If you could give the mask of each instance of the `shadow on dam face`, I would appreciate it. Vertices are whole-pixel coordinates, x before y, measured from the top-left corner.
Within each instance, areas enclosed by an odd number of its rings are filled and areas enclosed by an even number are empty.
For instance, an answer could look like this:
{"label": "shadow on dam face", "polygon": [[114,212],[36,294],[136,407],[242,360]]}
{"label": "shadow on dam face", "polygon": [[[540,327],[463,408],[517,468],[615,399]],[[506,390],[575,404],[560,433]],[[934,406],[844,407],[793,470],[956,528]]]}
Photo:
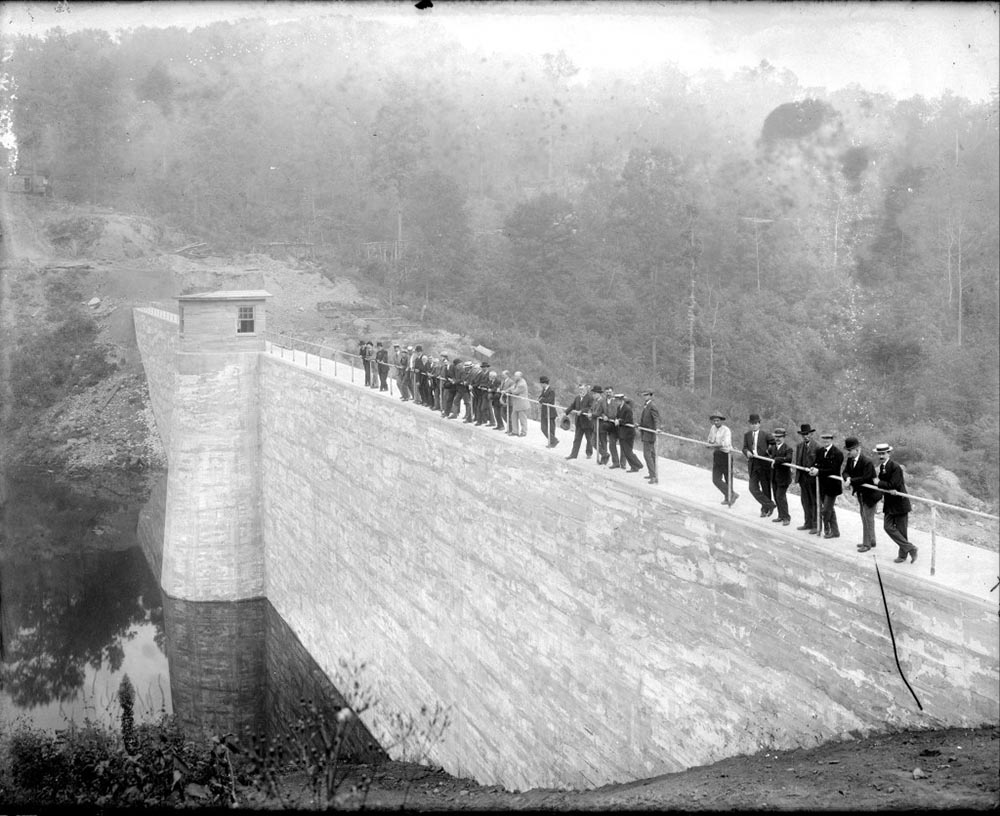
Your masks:
{"label": "shadow on dam face", "polygon": [[[174,716],[189,738],[233,734],[241,741],[264,737],[272,744],[288,736],[299,719],[321,721],[336,729],[338,712],[349,704],[346,696],[318,665],[266,598],[229,602],[192,602],[163,595],[163,643],[169,666],[170,691]],[[140,513],[139,536],[141,547],[157,580],[162,553],[165,477],[155,485],[149,501]],[[341,758],[369,762],[387,759],[387,755],[360,719],[354,716],[341,750]],[[365,687],[361,669],[344,662],[343,682],[353,704],[372,692]]]}

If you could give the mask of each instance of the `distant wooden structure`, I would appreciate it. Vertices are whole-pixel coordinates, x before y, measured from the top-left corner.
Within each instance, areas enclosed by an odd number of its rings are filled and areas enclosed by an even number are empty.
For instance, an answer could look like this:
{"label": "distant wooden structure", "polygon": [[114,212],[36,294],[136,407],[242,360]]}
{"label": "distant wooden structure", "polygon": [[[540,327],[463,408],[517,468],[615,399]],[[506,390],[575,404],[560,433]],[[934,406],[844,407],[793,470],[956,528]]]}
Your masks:
{"label": "distant wooden structure", "polygon": [[397,261],[402,258],[405,247],[405,241],[391,240],[393,241],[382,241],[366,242],[362,244],[362,248],[365,260],[379,260],[385,263],[391,261]]}

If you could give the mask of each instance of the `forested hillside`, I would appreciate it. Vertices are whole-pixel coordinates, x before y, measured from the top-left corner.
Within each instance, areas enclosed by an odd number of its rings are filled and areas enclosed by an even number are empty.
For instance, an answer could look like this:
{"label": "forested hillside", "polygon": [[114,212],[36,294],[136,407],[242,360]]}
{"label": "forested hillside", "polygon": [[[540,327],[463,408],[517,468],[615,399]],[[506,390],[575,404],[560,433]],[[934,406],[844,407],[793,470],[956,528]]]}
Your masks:
{"label": "forested hillside", "polygon": [[428,26],[415,33],[330,14],[304,22],[217,24],[195,30],[145,28],[112,38],[96,30],[11,41],[5,89],[21,169],[49,173],[55,195],[157,217],[190,234],[232,244],[303,241],[354,264],[393,301],[430,305],[429,314],[462,314],[496,330],[482,341],[521,336],[524,350],[543,346],[564,362],[561,382],[606,380],[629,390],[648,383],[658,390],[667,430],[702,437],[709,409],[722,409],[738,431],[751,410],[764,415],[766,427],[807,422],[870,441],[891,440],[911,470],[938,464],[958,473],[967,489],[995,505],[998,492],[998,309],[998,199],[998,98],[979,105],[957,97],[896,99],[854,87],[836,92],[800,87],[796,77],[763,63],[728,78],[720,74],[684,75],[669,64],[638,78],[607,75],[584,82],[562,52],[531,63],[471,51]]}

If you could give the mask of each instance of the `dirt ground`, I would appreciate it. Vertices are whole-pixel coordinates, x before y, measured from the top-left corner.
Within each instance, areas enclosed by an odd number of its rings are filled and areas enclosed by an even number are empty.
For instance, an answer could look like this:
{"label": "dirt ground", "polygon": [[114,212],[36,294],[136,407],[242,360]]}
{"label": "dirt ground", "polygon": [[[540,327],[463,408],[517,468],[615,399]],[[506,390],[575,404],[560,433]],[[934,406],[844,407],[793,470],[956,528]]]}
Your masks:
{"label": "dirt ground", "polygon": [[[353,352],[360,336],[430,343],[435,350],[466,351],[472,339],[419,325],[404,309],[385,309],[340,271],[305,259],[255,254],[195,257],[175,251],[190,242],[146,220],[102,211],[83,212],[62,204],[20,200],[3,202],[5,256],[1,274],[5,321],[39,320],[44,313],[43,282],[51,275],[75,276],[87,296],[83,304],[99,322],[99,340],[120,366],[115,374],[49,408],[15,445],[35,464],[114,490],[116,484],[134,484],[138,473],[155,473],[165,466],[134,341],[131,307],[159,303],[169,308],[185,281],[212,279],[221,281],[252,272],[274,296],[269,306],[269,331]],[[397,763],[357,770],[376,775],[366,799],[350,792],[360,777],[346,780],[338,803],[345,807],[436,810],[589,810],[612,809],[724,810],[763,809],[804,810],[996,809],[1000,804],[1000,729],[993,726],[974,730],[944,730],[898,733],[786,752],[763,752],[656,778],[581,792],[538,790],[515,792],[480,785],[427,768]],[[996,536],[980,523],[953,521],[943,533],[996,550]],[[311,807],[303,777],[285,779],[295,807]],[[246,790],[247,806],[277,808],[279,801],[263,802]]]}
{"label": "dirt ground", "polygon": [[[338,788],[337,806],[348,809],[485,810],[663,810],[688,811],[771,810],[819,811],[938,810],[991,810],[1000,807],[1000,729],[993,727],[900,733],[789,751],[767,751],[650,779],[579,792],[538,789],[516,792],[452,777],[440,771],[399,763],[357,770]],[[285,807],[318,807],[308,797],[308,783],[304,776],[289,776],[285,781]],[[249,793],[245,807],[281,808],[278,799],[266,803]],[[355,790],[363,773],[375,775],[366,797]]]}

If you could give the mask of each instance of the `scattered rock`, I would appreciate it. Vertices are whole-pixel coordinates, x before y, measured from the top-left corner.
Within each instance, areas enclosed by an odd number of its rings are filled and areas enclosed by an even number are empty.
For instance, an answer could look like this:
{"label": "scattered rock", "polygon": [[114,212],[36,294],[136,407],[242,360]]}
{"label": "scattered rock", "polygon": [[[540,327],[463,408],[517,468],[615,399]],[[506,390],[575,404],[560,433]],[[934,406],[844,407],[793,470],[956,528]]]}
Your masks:
{"label": "scattered rock", "polygon": [[922,771],[920,767],[916,767],[912,773],[913,778],[916,779],[927,778],[927,774]]}
{"label": "scattered rock", "polygon": [[97,297],[92,297],[86,304],[91,307],[96,307],[101,303],[101,299]]}

